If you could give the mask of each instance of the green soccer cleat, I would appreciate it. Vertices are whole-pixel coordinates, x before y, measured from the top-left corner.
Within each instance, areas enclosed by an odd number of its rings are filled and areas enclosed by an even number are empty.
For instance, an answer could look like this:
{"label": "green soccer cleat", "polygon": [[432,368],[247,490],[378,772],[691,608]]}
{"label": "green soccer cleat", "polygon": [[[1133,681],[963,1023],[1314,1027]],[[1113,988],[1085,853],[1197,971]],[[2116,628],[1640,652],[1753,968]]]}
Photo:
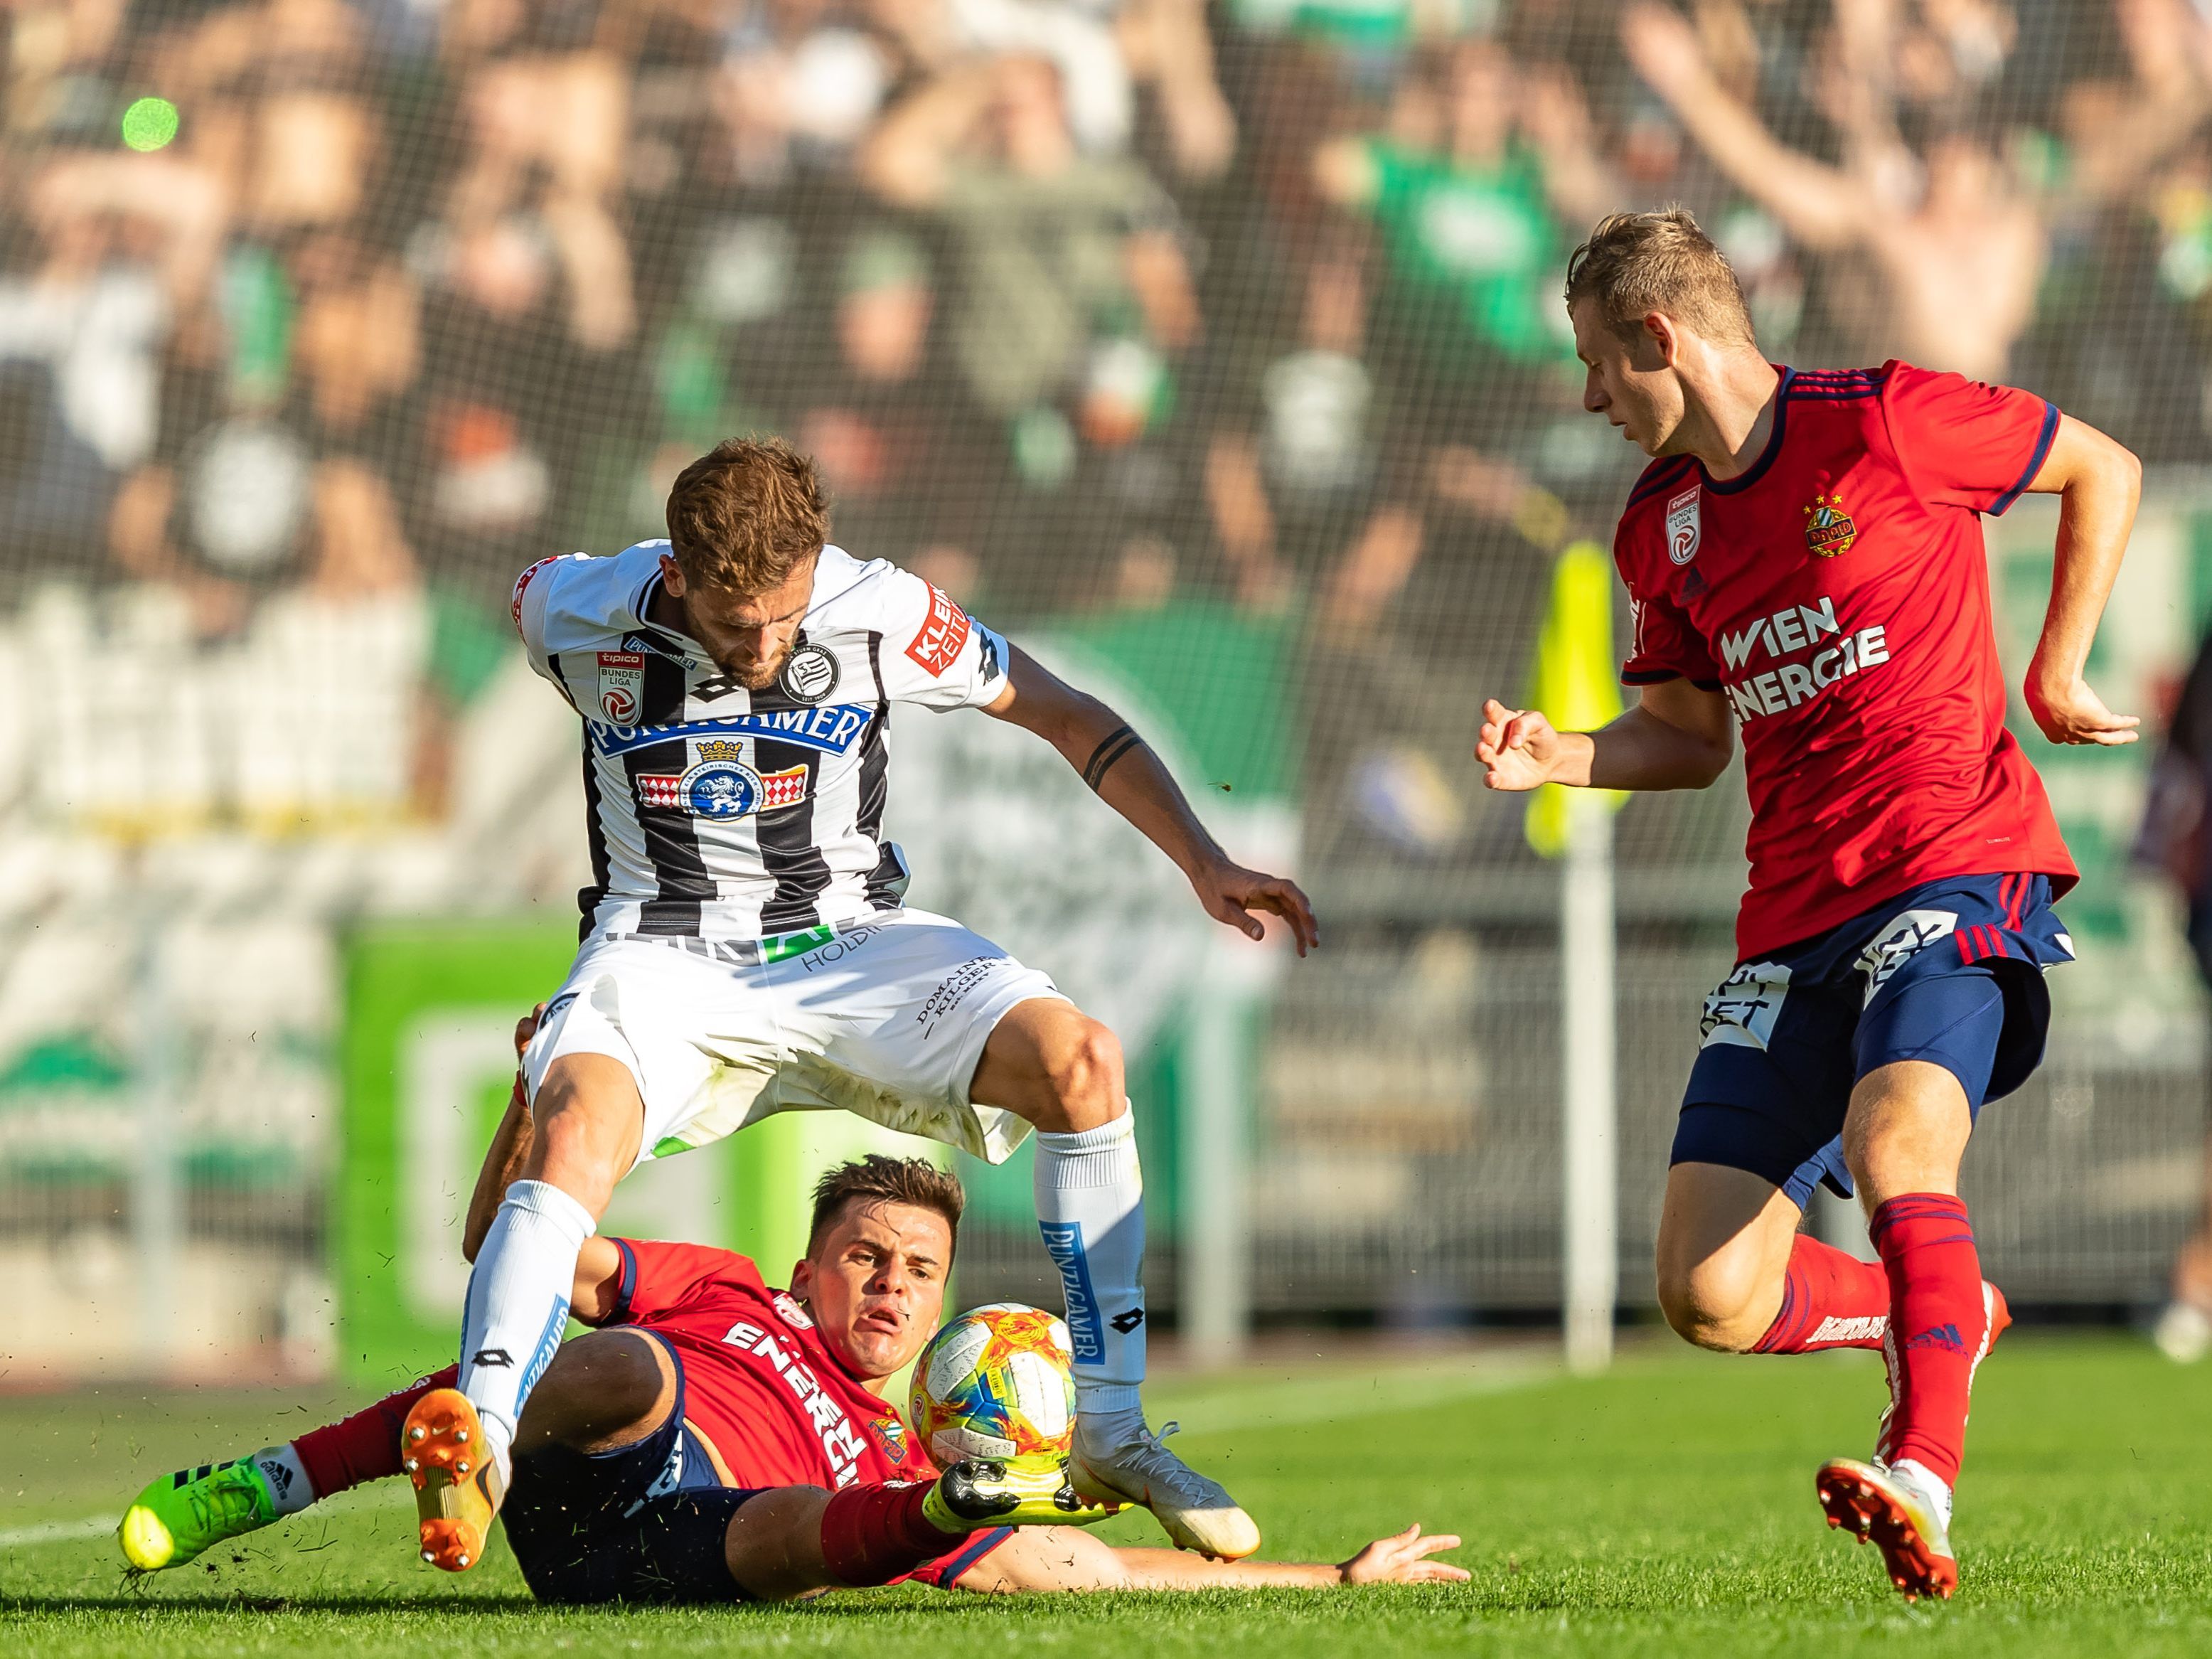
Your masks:
{"label": "green soccer cleat", "polygon": [[117,1530],[119,1546],[131,1569],[149,1572],[187,1564],[212,1546],[266,1527],[278,1518],[267,1481],[251,1456],[220,1465],[204,1465],[163,1476],[149,1484],[126,1510]]}
{"label": "green soccer cleat", "polygon": [[1003,1525],[1091,1525],[1118,1512],[1119,1504],[1097,1504],[1079,1497],[1073,1487],[1065,1459],[1042,1461],[968,1460],[954,1464],[942,1474],[924,1506],[930,1522],[948,1534]]}

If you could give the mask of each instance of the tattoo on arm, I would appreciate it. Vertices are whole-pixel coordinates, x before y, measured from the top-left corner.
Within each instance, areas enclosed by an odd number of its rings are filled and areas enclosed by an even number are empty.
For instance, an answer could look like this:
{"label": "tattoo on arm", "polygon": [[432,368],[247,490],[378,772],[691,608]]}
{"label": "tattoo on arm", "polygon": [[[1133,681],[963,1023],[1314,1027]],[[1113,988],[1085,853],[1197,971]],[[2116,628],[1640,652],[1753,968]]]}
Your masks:
{"label": "tattoo on arm", "polygon": [[1095,792],[1098,791],[1107,773],[1132,750],[1143,745],[1143,740],[1125,723],[1098,743],[1083,772],[1084,782]]}

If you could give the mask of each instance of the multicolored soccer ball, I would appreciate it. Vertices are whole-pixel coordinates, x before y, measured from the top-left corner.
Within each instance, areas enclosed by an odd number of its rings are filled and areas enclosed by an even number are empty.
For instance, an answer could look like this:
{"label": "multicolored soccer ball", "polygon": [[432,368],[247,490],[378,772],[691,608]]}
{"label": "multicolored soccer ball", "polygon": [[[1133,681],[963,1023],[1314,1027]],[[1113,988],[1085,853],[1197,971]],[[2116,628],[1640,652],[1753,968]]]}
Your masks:
{"label": "multicolored soccer ball", "polygon": [[1039,1309],[1011,1303],[976,1307],[947,1322],[915,1363],[909,1416],[933,1460],[945,1465],[964,1459],[1066,1458],[1071,1448],[1076,1405],[1069,1333],[1062,1319]]}

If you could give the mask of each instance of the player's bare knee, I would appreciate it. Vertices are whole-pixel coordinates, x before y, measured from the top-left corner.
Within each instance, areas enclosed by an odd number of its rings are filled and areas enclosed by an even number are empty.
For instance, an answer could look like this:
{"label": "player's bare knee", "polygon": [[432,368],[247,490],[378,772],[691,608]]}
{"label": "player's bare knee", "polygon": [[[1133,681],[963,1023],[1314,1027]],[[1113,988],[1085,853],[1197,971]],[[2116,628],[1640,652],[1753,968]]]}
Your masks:
{"label": "player's bare knee", "polygon": [[1048,1072],[1057,1121],[1038,1121],[1040,1129],[1079,1133],[1110,1122],[1127,1110],[1122,1050],[1113,1032],[1097,1021],[1078,1015],[1076,1025],[1048,1056]]}
{"label": "player's bare knee", "polygon": [[1691,1266],[1662,1261],[1658,1283],[1658,1300],[1669,1327],[1686,1342],[1713,1352],[1745,1352],[1753,1348],[1771,1322],[1772,1310],[1765,1306],[1768,1289],[1752,1264],[1711,1258]]}
{"label": "player's bare knee", "polygon": [[636,1443],[659,1428],[675,1402],[674,1364],[660,1343],[636,1331],[604,1331],[587,1334],[562,1346],[526,1404],[517,1438],[518,1449],[555,1442],[586,1452],[610,1450]]}
{"label": "player's bare knee", "polygon": [[725,1561],[733,1580],[757,1601],[781,1601],[805,1596],[835,1583],[822,1559],[819,1540],[822,1515],[832,1494],[825,1488],[811,1486],[793,1486],[765,1492],[744,1503],[732,1516],[725,1535]]}

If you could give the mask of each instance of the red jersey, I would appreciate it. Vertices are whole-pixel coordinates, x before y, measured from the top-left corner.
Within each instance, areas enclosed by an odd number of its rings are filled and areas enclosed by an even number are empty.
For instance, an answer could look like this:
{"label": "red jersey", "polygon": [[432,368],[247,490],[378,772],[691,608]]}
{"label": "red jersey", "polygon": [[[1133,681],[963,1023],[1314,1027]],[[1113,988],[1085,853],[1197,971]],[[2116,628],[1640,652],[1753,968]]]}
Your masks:
{"label": "red jersey", "polygon": [[1770,438],[1759,459],[1738,478],[1715,482],[1695,458],[1666,458],[1649,466],[1631,494],[1615,538],[1615,562],[1632,597],[1636,631],[1621,678],[1637,685],[1680,677],[1726,693],[1741,729],[1752,818],[1747,843],[1751,879],[1737,920],[1738,955],[1744,959],[1817,934],[1921,882],[1968,874],[2040,872],[2062,893],[2076,877],[2039,778],[2005,726],[2006,688],[1996,647],[1980,514],[2004,513],[2040,470],[2057,429],[2058,410],[2035,396],[1893,361],[1874,370],[1796,372],[1782,367]]}
{"label": "red jersey", "polygon": [[932,1480],[937,1473],[895,1407],[842,1368],[798,1302],[786,1291],[766,1286],[751,1261],[730,1251],[696,1245],[616,1239],[623,1262],[615,1313],[604,1323],[635,1325],[668,1341],[684,1362],[686,1421],[713,1446],[738,1486],[752,1489],[810,1484],[836,1490],[862,1481]]}
{"label": "red jersey", "polygon": [[[614,1239],[623,1261],[615,1310],[602,1325],[625,1324],[653,1333],[671,1345],[682,1361],[684,1420],[720,1455],[735,1485],[746,1489],[811,1484],[836,1491],[859,1482],[931,1480],[938,1473],[897,1410],[842,1367],[799,1304],[787,1291],[766,1286],[753,1261],[732,1251],[690,1244]],[[961,1548],[912,1575],[933,1584],[955,1580],[1009,1535],[1004,1528],[976,1531]]]}

